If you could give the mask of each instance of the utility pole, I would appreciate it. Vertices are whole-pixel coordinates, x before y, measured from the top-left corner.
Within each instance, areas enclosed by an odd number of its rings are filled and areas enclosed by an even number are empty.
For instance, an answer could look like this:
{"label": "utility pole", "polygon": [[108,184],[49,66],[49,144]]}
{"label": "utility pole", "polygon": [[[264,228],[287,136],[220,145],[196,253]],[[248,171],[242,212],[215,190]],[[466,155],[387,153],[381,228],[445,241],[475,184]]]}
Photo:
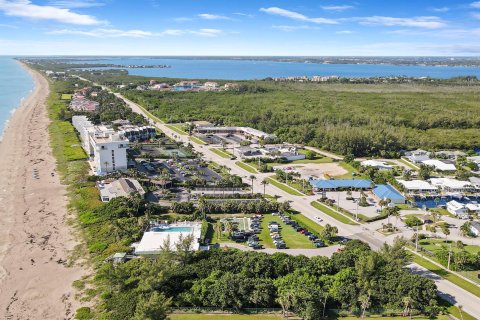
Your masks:
{"label": "utility pole", "polygon": [[416,240],[415,249],[417,253],[418,251],[418,226],[416,226]]}
{"label": "utility pole", "polygon": [[451,255],[452,251],[452,243],[450,243],[450,248],[449,252],[448,259],[447,269],[450,270]]}

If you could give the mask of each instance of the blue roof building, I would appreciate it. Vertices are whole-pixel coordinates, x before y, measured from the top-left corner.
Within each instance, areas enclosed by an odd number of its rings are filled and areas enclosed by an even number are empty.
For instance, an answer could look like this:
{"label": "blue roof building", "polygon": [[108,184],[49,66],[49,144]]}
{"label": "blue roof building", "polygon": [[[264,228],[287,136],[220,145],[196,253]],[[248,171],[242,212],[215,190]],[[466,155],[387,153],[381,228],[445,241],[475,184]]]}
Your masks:
{"label": "blue roof building", "polygon": [[381,185],[376,185],[373,190],[373,193],[380,199],[388,199],[392,202],[390,203],[399,204],[404,204],[405,202],[405,197],[401,194],[395,189],[391,186],[386,184],[379,184]]}
{"label": "blue roof building", "polygon": [[366,189],[371,188],[372,180],[355,180],[351,179],[347,180],[327,180],[313,179],[309,182],[314,188],[323,189],[333,190],[340,189]]}

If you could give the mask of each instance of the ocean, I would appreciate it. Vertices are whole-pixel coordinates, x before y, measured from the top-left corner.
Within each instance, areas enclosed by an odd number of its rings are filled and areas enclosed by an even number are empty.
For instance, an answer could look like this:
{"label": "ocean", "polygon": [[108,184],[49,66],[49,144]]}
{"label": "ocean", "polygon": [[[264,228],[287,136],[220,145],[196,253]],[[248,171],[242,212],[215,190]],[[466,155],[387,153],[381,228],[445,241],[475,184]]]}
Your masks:
{"label": "ocean", "polygon": [[22,99],[27,97],[34,87],[34,82],[30,75],[14,60],[10,57],[4,57],[0,56],[0,140],[8,120],[11,116],[16,108],[20,106]]}
{"label": "ocean", "polygon": [[292,62],[260,61],[248,60],[215,60],[195,59],[149,58],[120,57],[80,62],[85,63],[98,63],[124,65],[168,65],[172,68],[126,68],[131,75],[135,75],[151,77],[167,77],[189,79],[247,80],[262,79],[269,77],[308,76],[328,76],[333,75],[345,77],[405,76],[416,77],[448,78],[459,76],[476,76],[480,78],[480,67],[425,66],[412,66],[377,64],[323,64]]}

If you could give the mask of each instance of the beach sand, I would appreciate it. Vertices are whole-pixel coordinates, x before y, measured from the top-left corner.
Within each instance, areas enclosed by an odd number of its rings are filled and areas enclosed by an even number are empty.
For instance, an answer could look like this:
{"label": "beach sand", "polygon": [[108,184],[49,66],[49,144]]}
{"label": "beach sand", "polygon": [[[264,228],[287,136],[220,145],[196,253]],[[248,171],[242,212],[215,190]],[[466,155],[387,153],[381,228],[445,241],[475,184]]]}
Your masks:
{"label": "beach sand", "polygon": [[5,131],[3,139],[0,143],[0,319],[71,319],[79,303],[75,301],[72,283],[86,273],[79,266],[67,267],[66,262],[69,252],[75,245],[72,228],[66,223],[68,217],[66,191],[55,171],[56,164],[50,147],[48,129],[49,120],[47,114],[45,102],[49,92],[47,80],[35,71],[29,70],[34,78],[36,86],[34,91],[14,114]]}

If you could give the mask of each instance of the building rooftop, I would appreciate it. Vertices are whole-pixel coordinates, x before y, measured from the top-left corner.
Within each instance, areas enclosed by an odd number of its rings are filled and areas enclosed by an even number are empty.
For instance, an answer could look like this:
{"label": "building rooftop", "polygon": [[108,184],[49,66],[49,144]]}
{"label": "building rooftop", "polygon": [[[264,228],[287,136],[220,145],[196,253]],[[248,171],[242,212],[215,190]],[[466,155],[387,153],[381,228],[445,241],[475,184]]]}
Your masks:
{"label": "building rooftop", "polygon": [[448,163],[440,160],[432,159],[428,159],[430,160],[426,160],[422,161],[423,164],[435,167],[435,169],[442,171],[455,171],[456,169],[455,165],[452,163]]}
{"label": "building rooftop", "polygon": [[399,183],[403,185],[406,189],[413,190],[429,190],[434,191],[432,190],[437,190],[437,188],[431,185],[429,182],[421,180],[413,180],[409,181],[403,180],[397,180]]}
{"label": "building rooftop", "polygon": [[400,200],[405,200],[405,197],[401,194],[395,189],[391,186],[386,184],[379,184],[374,187],[373,191],[376,196],[381,199]]}
{"label": "building rooftop", "polygon": [[158,254],[168,243],[170,250],[176,251],[176,244],[180,241],[180,237],[184,238],[189,235],[193,235],[192,250],[199,250],[199,244],[198,240],[201,236],[201,223],[183,223],[181,224],[177,224],[153,226],[149,230],[145,232],[135,251],[136,254],[145,255]]}
{"label": "building rooftop", "polygon": [[99,190],[101,195],[102,201],[109,201],[114,198],[122,196],[126,197],[133,193],[138,192],[142,197],[145,193],[145,191],[138,181],[134,179],[128,178],[119,178],[121,179],[110,181],[103,181],[97,182],[97,187]]}

